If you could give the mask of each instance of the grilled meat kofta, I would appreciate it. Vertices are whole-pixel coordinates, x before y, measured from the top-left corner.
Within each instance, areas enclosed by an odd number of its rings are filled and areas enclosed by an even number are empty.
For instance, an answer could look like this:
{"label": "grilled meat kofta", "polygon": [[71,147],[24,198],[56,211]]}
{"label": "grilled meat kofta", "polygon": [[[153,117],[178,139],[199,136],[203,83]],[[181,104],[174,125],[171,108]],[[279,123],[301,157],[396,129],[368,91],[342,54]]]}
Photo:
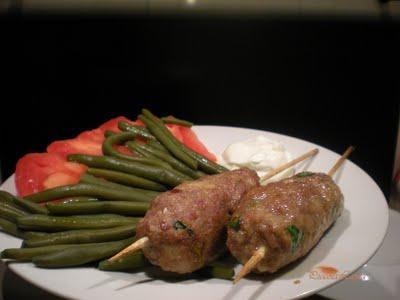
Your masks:
{"label": "grilled meat kofta", "polygon": [[339,188],[329,175],[319,173],[303,172],[289,178],[252,189],[242,198],[229,223],[227,245],[232,255],[242,263],[246,263],[260,247],[265,247],[265,256],[255,265],[254,272],[262,273],[266,272],[272,273],[305,255],[313,248],[320,239],[325,231],[331,226],[340,215],[343,209],[343,196]]}
{"label": "grilled meat kofta", "polygon": [[152,264],[160,266],[164,270],[179,273],[189,273],[201,268],[218,257],[225,250],[226,232],[226,225],[231,215],[244,194],[251,189],[259,186],[259,178],[255,172],[246,168],[230,171],[216,175],[205,176],[195,181],[185,182],[176,187],[172,190],[161,194],[153,200],[150,207],[145,216],[137,226],[136,234],[137,238],[146,237],[150,240],[147,245],[142,249],[146,257]]}

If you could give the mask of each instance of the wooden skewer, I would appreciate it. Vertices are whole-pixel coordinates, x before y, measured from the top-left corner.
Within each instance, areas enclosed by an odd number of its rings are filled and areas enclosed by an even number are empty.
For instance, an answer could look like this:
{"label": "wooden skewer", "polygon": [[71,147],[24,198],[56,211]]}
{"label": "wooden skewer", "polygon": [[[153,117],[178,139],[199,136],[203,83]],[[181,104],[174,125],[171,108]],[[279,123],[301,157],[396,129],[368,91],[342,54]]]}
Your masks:
{"label": "wooden skewer", "polygon": [[[236,284],[238,282],[245,276],[252,271],[257,264],[265,257],[267,250],[265,246],[261,246],[258,250],[256,250],[252,256],[245,264],[239,272],[234,278],[234,279],[233,283]],[[331,176],[336,172],[351,153],[354,149],[354,147],[350,145],[343,154],[337,161],[328,173],[329,176]]]}
{"label": "wooden skewer", "polygon": [[316,149],[311,150],[295,159],[278,167],[267,174],[265,176],[261,177],[260,181],[264,181],[289,168],[306,159],[315,155],[320,151],[316,148]]}
{"label": "wooden skewer", "polygon": [[132,244],[127,247],[112,257],[107,260],[110,262],[111,262],[117,259],[126,254],[135,252],[146,247],[149,243],[149,239],[148,237],[144,237],[139,239]]}
{"label": "wooden skewer", "polygon": [[266,253],[266,248],[265,246],[261,246],[258,250],[255,251],[253,255],[234,278],[233,283],[235,284],[239,281],[250,272],[251,272],[254,267],[263,259]]}
{"label": "wooden skewer", "polygon": [[327,174],[332,177],[334,174],[340,167],[349,156],[354,150],[355,149],[353,146],[349,146],[343,154],[329,171]]}

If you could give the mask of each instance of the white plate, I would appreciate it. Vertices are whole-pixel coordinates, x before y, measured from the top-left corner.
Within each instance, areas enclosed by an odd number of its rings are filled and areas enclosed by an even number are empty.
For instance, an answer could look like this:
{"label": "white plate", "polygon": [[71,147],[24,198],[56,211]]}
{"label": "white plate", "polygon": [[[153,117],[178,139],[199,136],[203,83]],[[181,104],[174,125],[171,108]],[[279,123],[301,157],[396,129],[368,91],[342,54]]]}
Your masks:
{"label": "white plate", "polygon": [[375,255],[364,266],[358,270],[349,278],[321,292],[321,295],[329,299],[342,300],[396,300],[400,299],[400,291],[399,287],[400,277],[400,252],[398,248],[400,244],[400,237],[399,233],[400,223],[400,212],[389,209],[389,224],[388,231],[382,245]]}
{"label": "white plate", "polygon": [[[135,273],[131,274],[99,271],[93,268],[76,268],[49,270],[36,268],[31,264],[10,264],[9,267],[25,279],[40,287],[60,296],[75,299],[114,299],[161,299],[165,300],[196,299],[293,299],[308,296],[332,285],[359,268],[374,254],[381,244],[388,226],[388,208],[384,196],[374,181],[361,169],[348,160],[335,177],[345,197],[345,209],[342,215],[307,257],[275,275],[243,280],[234,287],[230,281],[216,279],[202,280],[189,280],[178,282],[169,282],[162,280],[149,280],[145,273]],[[326,172],[338,158],[338,154],[317,145],[298,139],[273,133],[249,129],[212,126],[195,126],[195,131],[213,153],[220,153],[229,143],[262,133],[271,138],[281,141],[294,156],[300,155],[315,147],[319,147],[320,153],[316,158],[299,166],[297,170],[307,169],[313,171]],[[18,247],[21,241],[0,232],[0,248]],[[318,266],[328,266],[336,268],[339,272],[334,276],[327,277],[318,272]],[[11,192],[16,192],[12,176],[0,187]]]}

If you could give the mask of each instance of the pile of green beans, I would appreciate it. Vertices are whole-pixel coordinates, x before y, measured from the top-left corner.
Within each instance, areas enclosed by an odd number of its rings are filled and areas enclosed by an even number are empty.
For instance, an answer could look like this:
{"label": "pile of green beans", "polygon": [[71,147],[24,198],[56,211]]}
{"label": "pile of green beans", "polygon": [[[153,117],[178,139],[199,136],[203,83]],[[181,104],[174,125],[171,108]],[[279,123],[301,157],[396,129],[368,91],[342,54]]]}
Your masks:
{"label": "pile of green beans", "polygon": [[[169,123],[190,127],[192,123],[172,117],[158,118],[145,108],[139,118],[144,122],[146,127],[120,122],[118,126],[121,132],[106,131],[102,148],[104,156],[96,156],[80,154],[69,155],[68,160],[86,165],[88,169],[77,184],[57,187],[29,195],[23,199],[4,191],[0,191],[0,228],[5,232],[16,237],[23,239],[22,248],[6,249],[1,254],[3,258],[20,261],[32,261],[37,267],[54,268],[77,266],[98,261],[98,269],[106,271],[122,271],[139,269],[149,264],[141,251],[127,255],[111,262],[106,260],[133,242],[137,224],[149,208],[151,201],[159,194],[186,181],[194,180],[208,174],[216,174],[226,170],[186,147],[173,136],[165,125]],[[226,279],[231,279],[233,275],[232,267],[212,264],[195,273],[202,276]],[[119,153],[117,146],[124,145],[130,149],[133,155]]]}

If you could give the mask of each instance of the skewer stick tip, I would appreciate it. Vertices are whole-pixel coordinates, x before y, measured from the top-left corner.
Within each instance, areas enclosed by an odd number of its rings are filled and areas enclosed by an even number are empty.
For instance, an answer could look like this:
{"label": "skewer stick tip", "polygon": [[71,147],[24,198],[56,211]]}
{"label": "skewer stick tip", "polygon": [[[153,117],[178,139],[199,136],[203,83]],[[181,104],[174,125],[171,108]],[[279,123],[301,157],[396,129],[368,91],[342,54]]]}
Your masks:
{"label": "skewer stick tip", "polygon": [[327,174],[332,177],[334,174],[341,166],[344,162],[350,155],[355,149],[355,147],[353,146],[349,146],[339,159],[337,161],[334,165],[329,171]]}
{"label": "skewer stick tip", "polygon": [[109,262],[111,262],[127,254],[132,253],[144,248],[144,247],[148,246],[149,242],[149,238],[147,237],[142,237],[127,247],[125,248],[115,255],[108,259]]}
{"label": "skewer stick tip", "polygon": [[261,177],[260,181],[264,181],[271,178],[277,174],[295,165],[300,162],[305,160],[308,158],[315,156],[319,151],[319,149],[317,148],[315,148],[300,156],[276,168],[267,174],[265,176]]}
{"label": "skewer stick tip", "polygon": [[258,250],[255,251],[253,255],[246,263],[235,277],[233,281],[234,284],[238,283],[242,278],[252,271],[257,264],[263,259],[266,253],[266,249],[265,246],[261,246]]}

